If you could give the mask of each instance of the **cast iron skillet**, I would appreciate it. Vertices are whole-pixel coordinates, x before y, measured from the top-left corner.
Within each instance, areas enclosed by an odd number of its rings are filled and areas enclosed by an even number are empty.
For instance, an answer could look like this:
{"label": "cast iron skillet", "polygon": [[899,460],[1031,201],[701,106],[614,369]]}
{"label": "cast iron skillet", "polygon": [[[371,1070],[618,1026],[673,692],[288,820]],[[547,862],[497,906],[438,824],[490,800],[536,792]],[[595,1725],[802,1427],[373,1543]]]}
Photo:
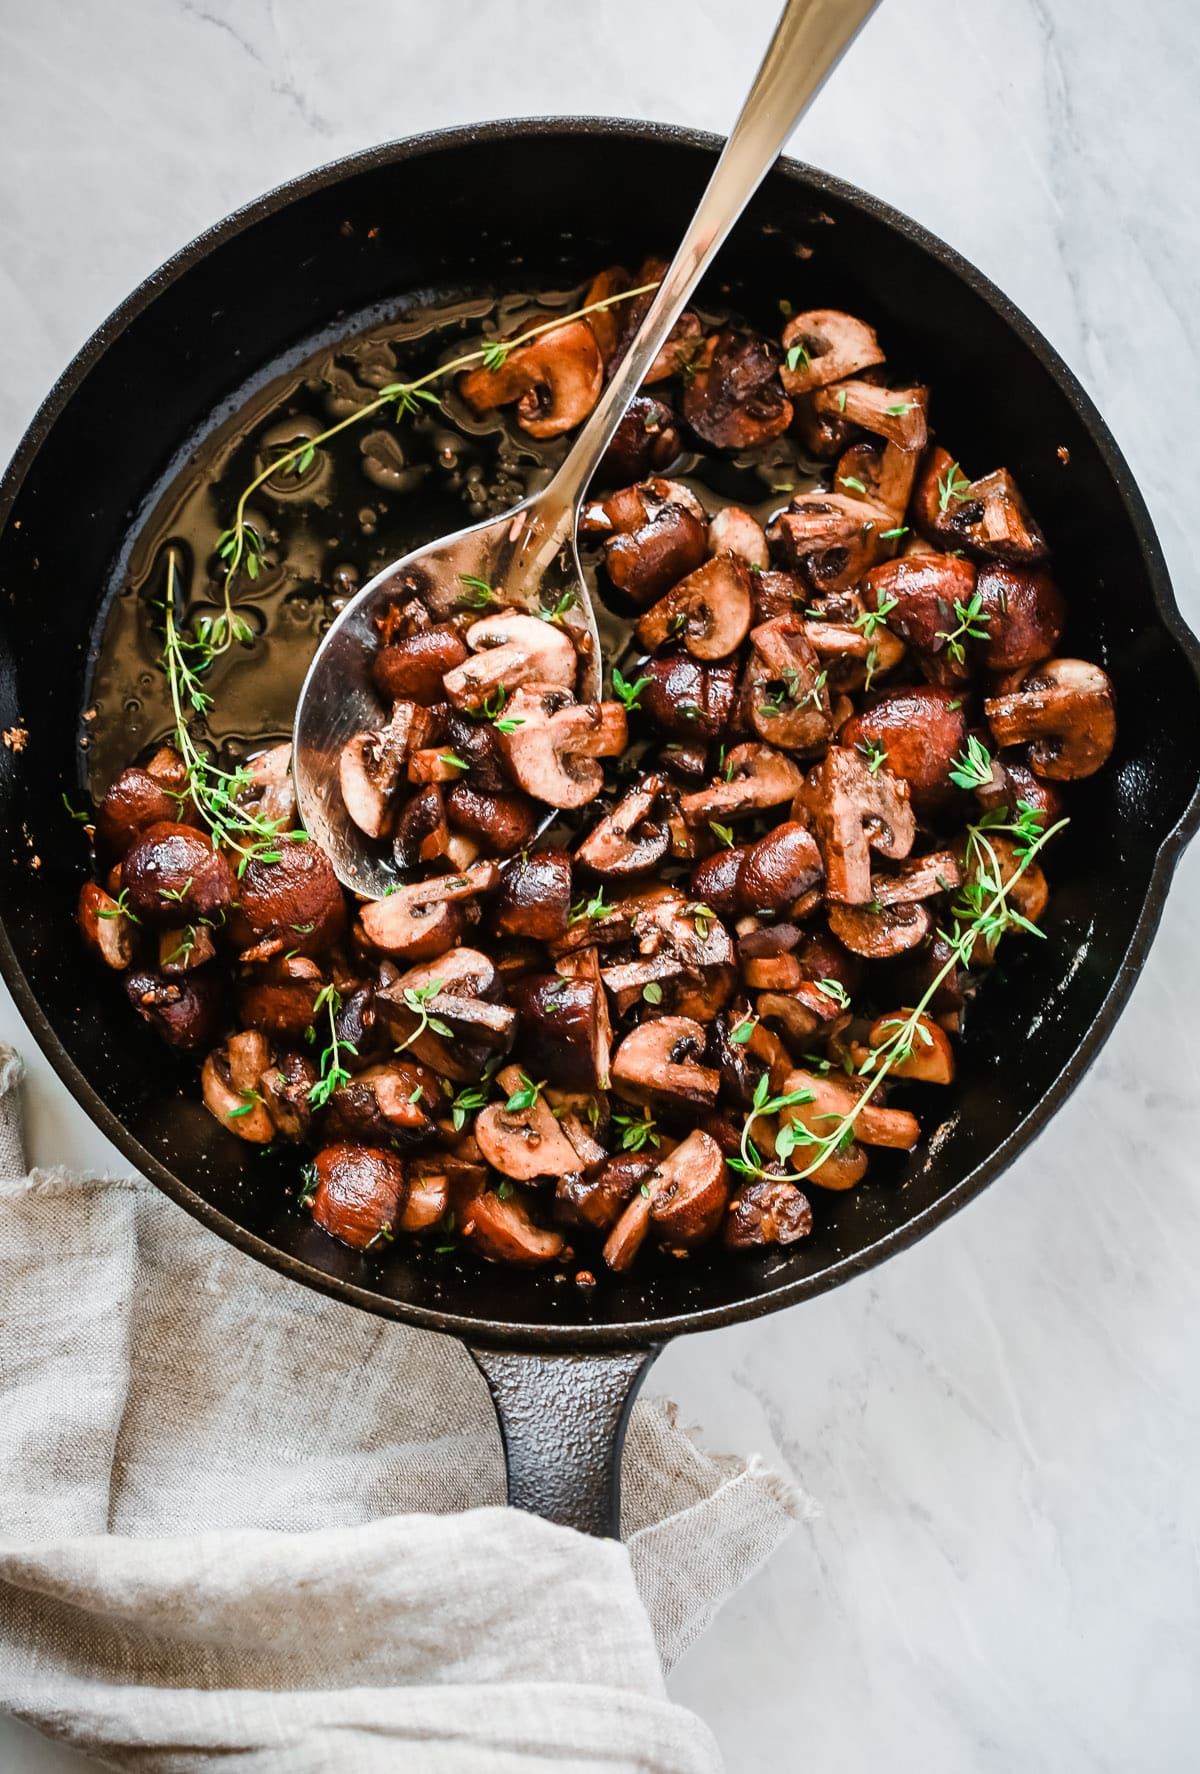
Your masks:
{"label": "cast iron skillet", "polygon": [[548,120],[446,132],[374,150],[281,188],[193,243],[139,289],[85,346],[37,415],[0,487],[0,725],[27,728],[24,750],[0,749],[3,900],[0,964],[29,1025],[77,1100],[138,1168],[211,1229],[282,1273],[365,1309],[466,1338],[498,1402],[514,1503],[596,1532],[615,1532],[617,1459],[625,1417],[642,1372],[665,1338],[774,1311],[844,1281],[903,1248],[961,1206],[1013,1160],[1067,1097],[1109,1033],[1147,952],[1174,865],[1200,814],[1200,647],[1180,619],[1147,512],[1121,456],[1086,395],[1031,324],[968,264],[905,217],[827,175],[784,161],[768,179],[725,249],[710,291],[774,331],[779,299],[864,313],[879,328],[894,366],[931,382],[938,430],[971,475],[1007,463],[1049,534],[1072,614],[1063,649],[1101,660],[1116,683],[1120,738],[1110,768],[1072,794],[1072,827],[1048,860],[1053,887],[1044,944],[1024,943],[992,981],[963,1042],[951,1127],[889,1178],[838,1196],[816,1191],[819,1228],[807,1242],[756,1258],[667,1264],[585,1291],[565,1282],[393,1249],[383,1260],[361,1258],[323,1237],[184,1088],[187,1074],[133,1018],[119,989],[80,955],[71,930],[84,855],[60,797],[79,792],[77,736],[104,587],[140,509],[222,404],[333,326],[345,333],[409,303],[496,288],[570,287],[606,264],[673,247],[711,169],[717,139],[667,128],[593,120]]}

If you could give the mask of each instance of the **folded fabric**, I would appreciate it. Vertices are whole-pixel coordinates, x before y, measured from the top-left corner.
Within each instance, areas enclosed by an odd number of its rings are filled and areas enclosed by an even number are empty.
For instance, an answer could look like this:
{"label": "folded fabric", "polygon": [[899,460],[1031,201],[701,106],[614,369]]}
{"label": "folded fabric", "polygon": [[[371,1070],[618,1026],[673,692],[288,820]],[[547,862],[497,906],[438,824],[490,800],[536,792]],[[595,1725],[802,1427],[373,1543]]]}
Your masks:
{"label": "folded fabric", "polygon": [[19,1061],[0,1049],[0,1274],[7,1325],[0,1358],[0,1707],[120,1768],[175,1774],[217,1761],[239,1770],[426,1769],[432,1774],[653,1770],[657,1774],[697,1774],[720,1767],[712,1736],[698,1718],[668,1700],[662,1674],[807,1508],[799,1489],[759,1463],[710,1457],[677,1423],[673,1406],[653,1399],[635,1407],[623,1473],[623,1544],[595,1540],[506,1508],[499,1438],[484,1383],[461,1345],[344,1307],[273,1274],[204,1230],[142,1180],[23,1171],[15,1097]]}

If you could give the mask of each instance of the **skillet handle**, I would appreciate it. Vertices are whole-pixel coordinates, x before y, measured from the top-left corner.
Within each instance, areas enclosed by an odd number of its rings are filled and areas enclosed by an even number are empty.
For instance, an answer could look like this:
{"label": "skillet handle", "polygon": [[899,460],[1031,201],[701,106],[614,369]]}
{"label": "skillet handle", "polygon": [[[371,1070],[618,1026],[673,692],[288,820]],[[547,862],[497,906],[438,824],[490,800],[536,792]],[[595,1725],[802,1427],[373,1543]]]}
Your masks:
{"label": "skillet handle", "polygon": [[620,1461],[629,1415],[638,1389],[661,1346],[587,1356],[491,1349],[466,1346],[486,1380],[498,1418],[506,1458],[509,1504],[550,1520],[600,1537],[619,1538]]}

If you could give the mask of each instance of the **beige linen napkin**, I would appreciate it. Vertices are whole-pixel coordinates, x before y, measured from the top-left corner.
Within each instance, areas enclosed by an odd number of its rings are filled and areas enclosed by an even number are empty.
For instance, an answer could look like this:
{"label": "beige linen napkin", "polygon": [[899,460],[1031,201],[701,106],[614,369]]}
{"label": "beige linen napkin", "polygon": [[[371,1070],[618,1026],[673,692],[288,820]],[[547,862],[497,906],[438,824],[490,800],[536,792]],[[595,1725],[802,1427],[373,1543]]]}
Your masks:
{"label": "beige linen napkin", "polygon": [[708,1774],[720,1761],[704,1723],[668,1700],[662,1674],[807,1508],[801,1492],[758,1462],[710,1457],[678,1426],[672,1405],[653,1399],[635,1407],[624,1469],[623,1544],[595,1540],[503,1507],[503,1470],[495,1421],[482,1379],[458,1343],[353,1311],[277,1276],[215,1238],[139,1178],[96,1179],[47,1170],[25,1175],[15,1097],[21,1062],[0,1048],[0,1573],[0,1707],[120,1768],[175,1774],[216,1763],[239,1770],[405,1770],[407,1774],[625,1773]]}

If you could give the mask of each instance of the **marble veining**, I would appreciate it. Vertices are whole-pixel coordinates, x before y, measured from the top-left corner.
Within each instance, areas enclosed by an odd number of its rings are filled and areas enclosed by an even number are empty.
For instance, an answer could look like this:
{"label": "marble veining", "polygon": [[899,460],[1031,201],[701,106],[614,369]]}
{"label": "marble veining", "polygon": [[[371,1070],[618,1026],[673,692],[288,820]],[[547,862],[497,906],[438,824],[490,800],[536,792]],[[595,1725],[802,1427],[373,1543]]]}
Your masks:
{"label": "marble veining", "polygon": [[[955,1221],[884,1269],[794,1312],[672,1347],[654,1374],[716,1447],[757,1448],[792,1465],[823,1510],[730,1606],[674,1673],[673,1692],[711,1721],[732,1770],[992,1774],[1184,1774],[1198,1763],[1200,1619],[1200,1410],[1193,1345],[1200,1269],[1200,1164],[1197,1154],[1200,850],[1184,859],[1154,952],[1117,1031],[1075,1097],[1014,1169]],[[161,0],[5,0],[0,17],[0,452],[6,457],[58,370],[130,287],[197,231],[275,182],[375,141],[445,124],[553,111],[598,112],[724,128],[769,31],[776,0],[565,6],[546,0],[342,0]],[[888,0],[797,134],[792,150],[886,197],[962,249],[1030,314],[1087,385],[1122,445],[1152,509],[1185,612],[1200,625],[1194,545],[1200,369],[1194,312],[1200,232],[1200,24],[1186,0],[1143,0],[1134,18],[1112,0]],[[32,1153],[38,1161],[121,1165],[38,1056],[6,999],[0,1029],[29,1053]],[[15,1773],[83,1764],[0,1723],[0,1761]]]}

